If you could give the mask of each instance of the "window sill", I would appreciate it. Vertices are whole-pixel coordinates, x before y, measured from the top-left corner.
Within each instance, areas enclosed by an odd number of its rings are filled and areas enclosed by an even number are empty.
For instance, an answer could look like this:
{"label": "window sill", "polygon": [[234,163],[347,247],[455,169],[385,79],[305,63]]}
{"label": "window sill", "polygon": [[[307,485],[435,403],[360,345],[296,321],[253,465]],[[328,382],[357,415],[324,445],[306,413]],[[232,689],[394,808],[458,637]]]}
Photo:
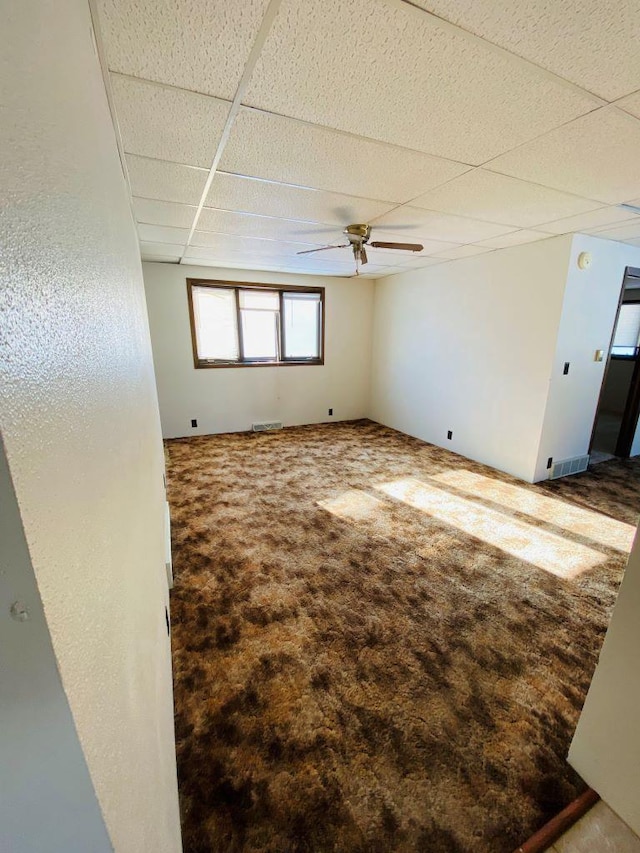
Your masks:
{"label": "window sill", "polygon": [[243,368],[277,367],[292,366],[320,366],[324,364],[324,359],[315,359],[313,360],[306,360],[266,361],[244,362],[211,362],[199,361],[194,364],[196,369],[200,369]]}

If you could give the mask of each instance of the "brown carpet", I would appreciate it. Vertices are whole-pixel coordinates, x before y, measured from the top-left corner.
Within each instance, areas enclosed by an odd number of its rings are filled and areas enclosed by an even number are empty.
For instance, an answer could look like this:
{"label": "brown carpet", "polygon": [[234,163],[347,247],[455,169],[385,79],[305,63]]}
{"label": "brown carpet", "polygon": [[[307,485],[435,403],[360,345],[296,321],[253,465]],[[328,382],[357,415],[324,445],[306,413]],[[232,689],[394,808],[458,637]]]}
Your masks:
{"label": "brown carpet", "polygon": [[581,791],[583,784],[564,761],[602,641],[640,509],[639,461],[610,462],[567,480],[532,487],[464,458],[367,421],[287,429],[270,435],[235,434],[168,441],[167,448],[176,583],[172,595],[177,749],[185,852],[226,851],[396,851],[508,853]]}

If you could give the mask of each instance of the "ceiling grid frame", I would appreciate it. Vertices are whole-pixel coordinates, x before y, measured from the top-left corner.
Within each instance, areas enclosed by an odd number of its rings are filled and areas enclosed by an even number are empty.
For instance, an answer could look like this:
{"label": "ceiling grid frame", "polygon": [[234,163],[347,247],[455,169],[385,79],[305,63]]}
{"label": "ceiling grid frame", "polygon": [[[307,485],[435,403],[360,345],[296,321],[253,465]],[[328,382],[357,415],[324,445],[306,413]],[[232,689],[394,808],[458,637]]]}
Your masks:
{"label": "ceiling grid frame", "polygon": [[229,111],[203,191],[180,261],[181,265],[189,247],[218,166],[229,138],[234,121],[242,106],[242,99],[249,85],[253,71],[283,0],[271,0],[266,10],[257,35],[250,52]]}
{"label": "ceiling grid frame", "polygon": [[[339,193],[313,186],[234,172],[218,168],[236,119],[243,109],[326,130],[359,140],[366,140],[377,145],[392,147],[406,152],[411,151],[440,159],[447,159],[440,156],[381,139],[370,137],[354,132],[243,103],[243,98],[249,86],[254,70],[278,12],[285,0],[271,0],[265,12],[259,29],[246,62],[233,100],[195,90],[125,74],[115,70],[116,74],[149,84],[210,97],[230,105],[226,120],[188,234],[178,262],[184,264],[194,236],[198,229],[198,223],[204,209],[241,214],[245,216],[286,221],[284,217],[223,207],[210,207],[205,203],[216,174],[226,175],[243,179],[316,192],[329,192],[351,198],[359,198],[352,193]],[[610,101],[538,64],[531,60],[428,10],[409,0],[378,0],[384,4],[394,8],[408,7],[432,19],[438,27],[463,36],[469,41],[521,65],[534,70],[536,74],[560,84],[565,88],[588,97],[593,103],[593,109],[583,113],[577,118],[571,118],[510,148],[506,153],[511,153],[551,134],[555,133],[561,128],[602,109],[614,105],[631,119],[640,122],[640,117],[631,112],[627,112],[621,102],[640,93],[640,88]],[[130,177],[125,157],[125,150],[114,105],[114,100],[109,84],[109,74],[105,58],[106,54],[99,31],[96,7],[98,0],[89,0],[95,33],[96,49],[102,69],[124,174],[132,197],[131,205],[133,211],[133,195]],[[390,213],[406,206],[412,208],[412,202],[471,173],[487,168],[494,161],[506,154],[502,153],[475,165],[458,160],[449,161],[467,167],[463,174],[448,178],[426,191],[397,203],[392,209],[371,219],[371,223],[381,220]],[[494,172],[536,187],[563,193],[581,200],[591,201],[596,205],[591,212],[612,210],[619,204],[596,199],[556,186],[553,181],[543,183],[529,178],[524,178],[495,169]],[[545,222],[529,227],[511,225],[512,230],[506,233],[515,235],[520,229],[532,233],[532,229],[540,228],[539,236],[542,240],[551,235],[549,231],[544,231]],[[442,210],[433,210],[434,214],[452,215],[478,222],[490,223],[494,220],[478,220],[470,214],[452,214]],[[489,240],[452,244],[452,246],[475,246],[487,250],[489,241],[497,238],[489,238]],[[187,165],[135,153],[134,156],[172,165]],[[557,217],[547,224],[560,223],[565,219],[579,218],[580,214]],[[622,220],[614,225],[598,227],[597,231],[609,231],[622,224]],[[318,220],[299,219],[292,215],[289,222],[312,223]],[[278,238],[256,237],[255,240],[279,242]],[[223,236],[234,236],[223,232],[211,232],[205,229],[207,233],[219,233]],[[181,202],[166,202],[170,204],[188,206]],[[161,202],[159,198],[149,198],[153,202]],[[140,239],[145,243],[151,243],[155,241]],[[509,223],[494,223],[506,227]],[[426,208],[420,208],[426,213],[431,211]],[[431,255],[431,262],[438,257]],[[382,222],[379,227],[385,229]]]}

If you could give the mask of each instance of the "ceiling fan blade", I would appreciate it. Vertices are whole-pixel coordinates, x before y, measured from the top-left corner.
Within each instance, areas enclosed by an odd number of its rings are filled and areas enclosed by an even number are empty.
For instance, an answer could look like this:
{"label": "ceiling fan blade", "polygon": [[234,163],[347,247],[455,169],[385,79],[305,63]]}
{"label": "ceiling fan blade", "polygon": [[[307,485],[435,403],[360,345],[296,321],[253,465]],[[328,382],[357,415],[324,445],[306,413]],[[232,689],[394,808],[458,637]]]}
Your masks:
{"label": "ceiling fan blade", "polygon": [[376,248],[400,250],[414,252],[419,252],[423,250],[423,245],[419,244],[406,243],[384,242],[376,241],[368,243],[371,247]]}
{"label": "ceiling fan blade", "polygon": [[364,245],[362,245],[360,249],[360,261],[363,265],[368,263],[368,260],[366,250]]}
{"label": "ceiling fan blade", "polygon": [[331,245],[310,250],[306,250],[295,253],[298,255],[307,254],[326,250],[338,248],[345,248],[350,246],[350,244],[342,244],[338,245]]}

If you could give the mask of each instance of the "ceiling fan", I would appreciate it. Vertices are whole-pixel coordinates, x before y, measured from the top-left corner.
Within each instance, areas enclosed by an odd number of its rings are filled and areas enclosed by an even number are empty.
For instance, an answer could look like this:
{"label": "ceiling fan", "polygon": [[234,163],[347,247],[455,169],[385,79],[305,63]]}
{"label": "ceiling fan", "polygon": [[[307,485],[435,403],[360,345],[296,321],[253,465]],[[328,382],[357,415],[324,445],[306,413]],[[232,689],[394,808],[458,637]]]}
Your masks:
{"label": "ceiling fan", "polygon": [[424,245],[418,244],[376,241],[370,242],[371,228],[369,224],[356,223],[346,226],[343,231],[349,241],[345,244],[331,245],[314,249],[298,252],[299,255],[312,253],[337,248],[351,248],[356,264],[356,275],[359,275],[359,265],[365,265],[368,261],[365,244],[373,248],[403,250],[403,251],[418,252],[422,251]]}

